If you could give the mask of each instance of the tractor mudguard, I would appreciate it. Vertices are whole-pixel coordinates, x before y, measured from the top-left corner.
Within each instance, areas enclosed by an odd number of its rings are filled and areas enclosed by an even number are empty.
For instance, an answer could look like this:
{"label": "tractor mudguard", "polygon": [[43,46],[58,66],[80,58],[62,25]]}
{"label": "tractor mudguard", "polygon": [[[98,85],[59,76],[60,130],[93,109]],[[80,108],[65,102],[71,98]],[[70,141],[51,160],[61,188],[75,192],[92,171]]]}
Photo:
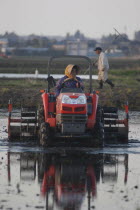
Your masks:
{"label": "tractor mudguard", "polygon": [[99,98],[97,94],[90,94],[90,95],[92,98],[92,113],[88,116],[87,127],[88,129],[92,129],[94,127],[96,120],[96,115],[98,102],[98,98]]}

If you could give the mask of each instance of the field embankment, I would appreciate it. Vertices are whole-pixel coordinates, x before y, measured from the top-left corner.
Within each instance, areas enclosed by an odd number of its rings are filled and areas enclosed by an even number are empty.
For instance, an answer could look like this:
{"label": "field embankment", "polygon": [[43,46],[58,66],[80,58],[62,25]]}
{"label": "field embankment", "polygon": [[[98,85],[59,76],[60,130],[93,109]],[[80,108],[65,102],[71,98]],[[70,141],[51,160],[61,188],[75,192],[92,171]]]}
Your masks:
{"label": "field embankment", "polygon": [[[99,93],[100,97],[100,104],[112,106],[116,105],[120,108],[122,108],[124,102],[128,100],[130,109],[133,110],[140,110],[140,59],[134,59],[128,58],[126,59],[110,59],[109,63],[110,63],[109,77],[113,82],[115,84],[115,88],[113,90],[106,84],[104,85],[104,89]],[[11,79],[0,79],[0,107],[6,107],[10,98],[12,98],[15,107],[19,107],[21,103],[28,105],[34,105],[34,104],[38,105],[40,100],[40,94],[39,89],[46,89],[48,83],[44,80],[32,79],[17,79],[19,80]],[[38,69],[39,73],[47,73],[47,68],[48,58],[39,58],[41,57],[33,58],[20,58],[0,59],[0,73],[23,73],[27,74],[28,73],[35,73],[35,70]],[[53,73],[63,73],[65,64],[63,66],[59,66],[58,70]],[[98,85],[97,81],[93,80],[93,86],[96,91]],[[88,88],[88,82],[86,79],[84,82],[86,90]],[[92,74],[98,74],[95,67]],[[54,69],[57,65],[57,62],[53,67]]]}

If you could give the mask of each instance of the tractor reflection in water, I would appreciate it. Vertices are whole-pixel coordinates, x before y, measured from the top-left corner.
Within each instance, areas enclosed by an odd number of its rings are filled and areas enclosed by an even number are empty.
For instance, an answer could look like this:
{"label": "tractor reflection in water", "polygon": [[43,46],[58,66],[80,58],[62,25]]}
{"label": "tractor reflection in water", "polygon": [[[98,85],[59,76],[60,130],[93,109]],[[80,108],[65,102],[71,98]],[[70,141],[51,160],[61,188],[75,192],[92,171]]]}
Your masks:
{"label": "tractor reflection in water", "polygon": [[[79,210],[92,209],[93,206],[96,205],[96,201],[101,200],[103,195],[102,192],[105,189],[110,189],[110,186],[122,186],[122,181],[124,185],[127,183],[128,171],[128,154],[119,155],[113,154],[85,154],[79,153],[63,155],[61,154],[55,154],[33,153],[12,153],[8,152],[4,159],[7,164],[6,158],[8,158],[8,165],[5,169],[8,176],[8,186],[7,183],[7,176],[2,174],[2,184],[6,182],[6,186],[10,187],[10,192],[9,196],[13,197],[13,192],[11,191],[11,187],[15,188],[15,183],[17,183],[17,191],[16,193],[17,201],[23,205],[27,202],[27,196],[28,198],[28,204],[34,208],[32,201],[35,200],[36,202],[37,207],[40,201],[39,195],[45,199],[43,200],[41,199],[43,204],[41,206],[45,207],[48,210],[53,210],[57,209],[62,210]],[[22,196],[24,193],[26,197]],[[4,185],[4,186],[6,190],[5,183]]]}
{"label": "tractor reflection in water", "polygon": [[29,181],[35,180],[36,176],[36,158],[35,154],[32,154],[22,153],[20,157],[20,174],[21,180],[26,181],[28,180]]}
{"label": "tractor reflection in water", "polygon": [[128,171],[128,154],[122,155],[116,155],[105,154],[104,157],[104,162],[102,172],[102,181],[106,183],[107,182],[111,183],[110,182],[114,183],[115,182],[116,184],[119,174],[118,166],[123,165],[124,163],[125,169],[125,173],[123,174],[124,182],[125,183],[127,183]]}
{"label": "tractor reflection in water", "polygon": [[[49,196],[55,197],[55,201],[57,205],[58,206],[65,209],[80,209],[81,204],[82,204],[87,193],[88,195],[89,203],[92,196],[93,198],[96,194],[96,181],[99,179],[100,175],[100,169],[97,174],[96,174],[93,166],[91,161],[80,161],[82,160],[78,158],[74,158],[71,156],[57,158],[59,157],[53,157],[49,162],[47,165],[48,159],[47,155],[46,157],[43,157],[44,165],[45,169],[43,177],[42,185],[41,189],[42,195],[46,196],[47,201],[48,209],[51,207],[49,201],[51,200]],[[52,164],[49,163],[52,162]],[[53,201],[52,204],[53,206]]]}
{"label": "tractor reflection in water", "polygon": [[[7,156],[8,160],[7,159],[8,165],[7,164],[8,174],[8,182],[10,183],[11,181],[12,175],[15,171],[16,170],[20,172],[20,180],[24,181],[33,182],[35,181],[36,177],[36,173],[37,157],[35,153],[12,153],[8,152]],[[15,163],[18,161],[19,164]],[[17,174],[18,176],[18,173]]]}
{"label": "tractor reflection in water", "polygon": [[112,178],[117,181],[118,173],[118,164],[124,163],[125,167],[125,174],[124,179],[126,183],[126,179],[128,171],[128,155],[121,155],[123,156],[115,155],[108,155],[104,154],[92,155],[87,155],[83,158],[79,156],[53,156],[55,155],[50,156],[43,154],[39,161],[39,172],[40,182],[42,179],[41,193],[46,199],[46,209],[55,209],[55,208],[67,210],[71,209],[74,210],[80,210],[84,204],[87,205],[88,203],[88,209],[92,208],[91,207],[91,202],[96,198],[97,190],[97,185],[100,180],[106,182],[107,180],[112,182]]}

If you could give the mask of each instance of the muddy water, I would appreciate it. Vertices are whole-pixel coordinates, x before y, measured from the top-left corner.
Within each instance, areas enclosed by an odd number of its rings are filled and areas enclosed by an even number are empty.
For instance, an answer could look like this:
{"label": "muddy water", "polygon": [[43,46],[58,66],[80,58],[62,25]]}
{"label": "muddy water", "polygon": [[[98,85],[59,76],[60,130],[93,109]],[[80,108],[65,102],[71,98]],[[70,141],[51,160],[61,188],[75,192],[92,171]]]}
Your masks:
{"label": "muddy water", "polygon": [[63,147],[59,148],[44,149],[40,147],[34,142],[17,142],[9,143],[7,140],[7,113],[3,114],[0,114],[0,194],[0,209],[37,209],[60,210],[90,210],[88,209],[107,210],[109,209],[114,210],[140,210],[140,112],[130,112],[130,126],[129,141],[128,145],[105,145],[104,149],[74,148],[69,148]]}

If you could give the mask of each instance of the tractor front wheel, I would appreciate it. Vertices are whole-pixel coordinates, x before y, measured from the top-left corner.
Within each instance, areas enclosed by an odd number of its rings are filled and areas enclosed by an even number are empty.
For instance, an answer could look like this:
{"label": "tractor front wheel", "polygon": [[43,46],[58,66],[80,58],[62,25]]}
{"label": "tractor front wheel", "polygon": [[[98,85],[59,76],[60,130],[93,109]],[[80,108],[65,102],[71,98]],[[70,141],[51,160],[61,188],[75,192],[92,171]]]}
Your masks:
{"label": "tractor front wheel", "polygon": [[50,127],[48,123],[42,122],[44,123],[41,123],[39,132],[40,136],[39,134],[40,138],[40,145],[45,146],[50,146],[51,141],[50,134]]}

